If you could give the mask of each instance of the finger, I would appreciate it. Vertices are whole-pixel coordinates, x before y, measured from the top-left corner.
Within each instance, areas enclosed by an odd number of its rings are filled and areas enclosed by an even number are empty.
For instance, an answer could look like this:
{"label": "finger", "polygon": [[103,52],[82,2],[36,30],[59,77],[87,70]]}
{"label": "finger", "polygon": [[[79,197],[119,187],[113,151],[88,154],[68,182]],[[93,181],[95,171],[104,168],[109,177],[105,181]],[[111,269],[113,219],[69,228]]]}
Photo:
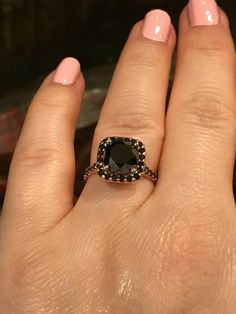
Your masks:
{"label": "finger", "polygon": [[59,66],[56,71],[47,78],[36,95],[29,109],[21,136],[15,152],[11,167],[3,214],[9,225],[12,221],[12,225],[27,226],[36,229],[44,230],[59,221],[73,206],[73,189],[75,170],[75,163],[73,142],[77,118],[79,113],[84,86],[84,81],[78,61],[72,58],[66,58]]}
{"label": "finger", "polygon": [[[228,21],[224,13],[211,1],[197,2],[197,9],[195,13],[195,0],[191,1],[191,6],[184,10],[180,20],[180,26],[179,43],[176,75],[170,102],[170,106],[167,118],[167,132],[160,172],[163,185],[169,184],[174,187],[178,186],[185,187],[189,194],[193,191],[196,199],[196,190],[203,199],[207,200],[211,197],[222,196],[224,188],[232,197],[232,182],[235,153],[235,103],[236,99],[235,90],[235,50],[229,27]],[[198,7],[201,3],[206,6],[203,10]],[[205,10],[210,17],[206,17]]]}
{"label": "finger", "polygon": [[[151,169],[156,170],[158,165],[164,136],[164,122],[166,102],[170,68],[173,50],[175,45],[175,33],[169,17],[166,12],[159,10],[154,10],[147,14],[144,22],[140,22],[135,25],[131,33],[121,56],[110,87],[100,118],[95,134],[92,152],[92,162],[96,161],[96,157],[99,144],[104,138],[111,136],[120,136],[129,137],[141,140],[146,145],[146,162]],[[93,176],[89,180],[83,195],[94,195],[94,202],[98,193],[113,201],[122,199],[121,193],[127,201],[127,196],[137,198],[142,202],[153,189],[153,184],[147,180],[143,179],[132,186],[115,186],[108,183],[97,176]],[[142,191],[141,196],[138,191]]]}

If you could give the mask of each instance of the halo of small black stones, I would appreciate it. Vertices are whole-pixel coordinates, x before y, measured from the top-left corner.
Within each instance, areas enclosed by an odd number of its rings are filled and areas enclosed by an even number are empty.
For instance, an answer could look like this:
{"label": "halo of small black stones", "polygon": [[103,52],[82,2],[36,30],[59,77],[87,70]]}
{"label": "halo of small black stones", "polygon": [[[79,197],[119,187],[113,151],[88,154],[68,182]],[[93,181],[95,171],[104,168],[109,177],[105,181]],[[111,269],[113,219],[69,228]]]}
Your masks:
{"label": "halo of small black stones", "polygon": [[[140,141],[135,139],[123,137],[108,137],[101,142],[99,146],[97,158],[97,169],[98,175],[104,179],[109,182],[120,183],[131,183],[141,179],[141,177],[145,172],[145,154],[146,152],[144,144]],[[112,145],[114,140],[122,140],[131,143],[133,148],[137,149],[137,150],[139,154],[139,162],[135,170],[125,175],[122,174],[112,173],[109,169],[104,163],[104,159],[107,145]]]}

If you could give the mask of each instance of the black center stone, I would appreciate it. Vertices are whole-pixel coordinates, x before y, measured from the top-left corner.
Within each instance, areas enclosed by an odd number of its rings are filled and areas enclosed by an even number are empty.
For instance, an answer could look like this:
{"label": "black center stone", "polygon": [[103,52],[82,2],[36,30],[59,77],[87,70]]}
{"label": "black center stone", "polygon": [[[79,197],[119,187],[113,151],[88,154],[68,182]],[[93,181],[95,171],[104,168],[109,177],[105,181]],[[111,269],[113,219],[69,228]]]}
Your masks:
{"label": "black center stone", "polygon": [[133,147],[132,143],[126,140],[116,139],[118,140],[114,139],[111,145],[107,146],[106,150],[105,155],[104,163],[109,166],[110,170],[111,171],[115,173],[122,174],[126,174],[130,172],[132,167],[138,165],[139,161],[139,154],[138,150],[134,147]]}

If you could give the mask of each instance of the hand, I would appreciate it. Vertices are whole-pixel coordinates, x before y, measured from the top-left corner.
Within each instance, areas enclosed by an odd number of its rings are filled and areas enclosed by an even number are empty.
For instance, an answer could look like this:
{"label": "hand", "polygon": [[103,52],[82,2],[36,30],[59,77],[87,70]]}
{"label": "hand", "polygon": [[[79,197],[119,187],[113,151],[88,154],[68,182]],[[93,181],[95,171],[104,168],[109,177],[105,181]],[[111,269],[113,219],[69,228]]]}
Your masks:
{"label": "hand", "polygon": [[17,313],[118,313],[167,314],[171,313],[206,314],[236,313],[236,217],[232,183],[235,154],[235,51],[227,18],[212,0],[205,1],[208,15],[203,15],[203,1],[190,0],[189,8],[184,9],[180,19],[177,65],[167,116],[165,112],[170,65],[176,41],[175,32],[167,14],[162,11],[152,11],[145,19],[134,26],[120,59],[96,129],[92,151],[91,162],[95,161],[99,143],[107,136],[126,136],[139,139],[145,144],[147,152],[146,163],[159,173],[158,185],[154,186],[152,182],[144,178],[133,184],[120,185],[108,183],[97,175],[90,177],[78,202],[73,207],[73,189],[75,170],[73,143],[75,128],[84,88],[84,81],[78,61],[67,58],[45,81],[32,102],[25,123],[12,163],[4,207],[0,222],[0,308],[2,314]]}

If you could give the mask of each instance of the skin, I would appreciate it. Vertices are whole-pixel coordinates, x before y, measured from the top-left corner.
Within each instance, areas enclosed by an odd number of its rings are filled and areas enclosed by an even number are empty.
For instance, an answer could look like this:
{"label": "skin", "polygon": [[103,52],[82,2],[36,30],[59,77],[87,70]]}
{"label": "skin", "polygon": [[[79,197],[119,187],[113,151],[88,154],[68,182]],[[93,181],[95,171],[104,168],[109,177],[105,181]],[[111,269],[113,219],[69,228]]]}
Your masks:
{"label": "skin", "polygon": [[159,180],[156,186],[146,179],[132,185],[118,185],[108,184],[96,175],[90,178],[77,204],[73,207],[73,188],[75,168],[73,145],[74,132],[84,89],[84,81],[82,73],[74,85],[68,86],[53,83],[53,72],[45,81],[32,102],[12,163],[4,207],[0,222],[0,308],[2,314],[17,313],[114,313],[177,314],[236,313],[236,216],[232,184],[235,155],[235,103],[236,99],[235,52],[227,18],[220,10],[220,25],[190,27],[186,8],[181,15],[178,39],[178,58],[174,84],[167,114],[165,116],[166,98],[171,59],[176,42],[176,36],[173,26],[167,43],[159,43],[146,39],[141,35],[142,21],[134,26],[120,59],[95,133],[91,161],[95,160],[99,141],[110,135],[128,136],[141,139],[147,147],[147,163],[153,169],[158,169]]}

